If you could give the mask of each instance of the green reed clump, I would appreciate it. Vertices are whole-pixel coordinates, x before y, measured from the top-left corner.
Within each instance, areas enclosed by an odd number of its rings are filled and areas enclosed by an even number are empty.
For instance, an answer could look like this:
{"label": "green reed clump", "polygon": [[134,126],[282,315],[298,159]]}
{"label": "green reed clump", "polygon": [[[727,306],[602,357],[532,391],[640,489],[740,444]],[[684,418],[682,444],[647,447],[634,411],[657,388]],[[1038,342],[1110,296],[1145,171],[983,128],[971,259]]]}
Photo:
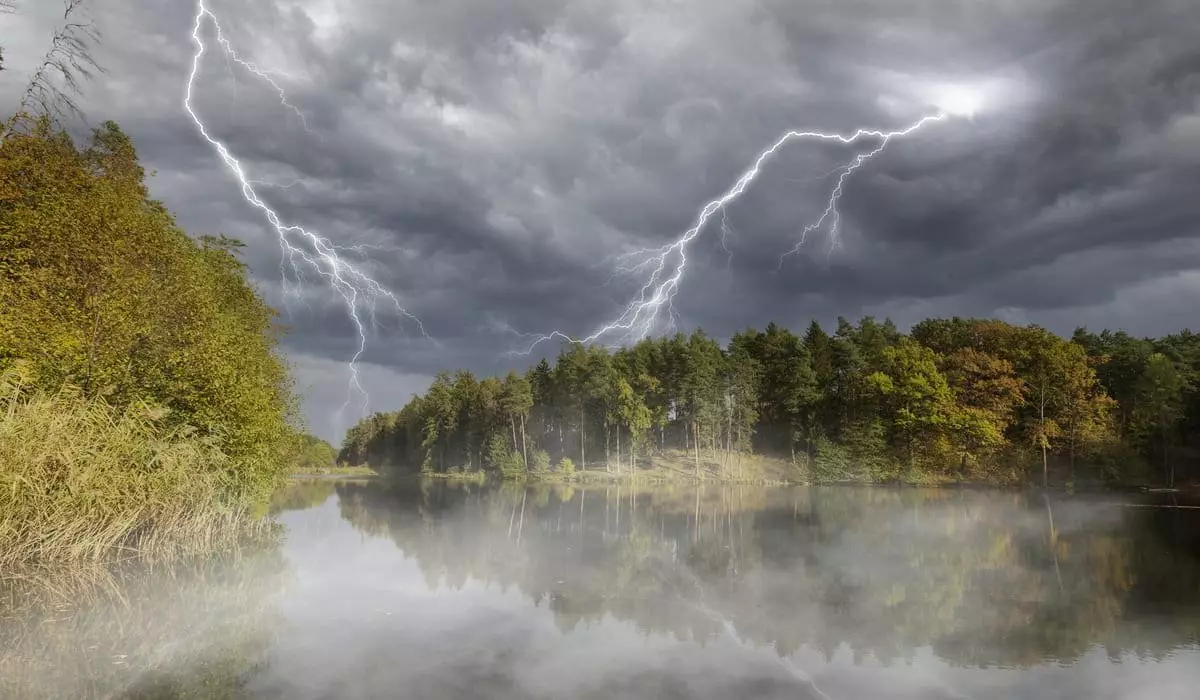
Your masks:
{"label": "green reed clump", "polygon": [[118,410],[100,397],[89,398],[70,386],[53,391],[28,387],[16,371],[0,375],[0,572],[20,564],[96,560],[116,555],[170,555],[205,550],[230,542],[253,519],[236,491],[225,454],[214,439],[198,436],[192,428],[171,426],[163,419],[167,411],[139,401]]}

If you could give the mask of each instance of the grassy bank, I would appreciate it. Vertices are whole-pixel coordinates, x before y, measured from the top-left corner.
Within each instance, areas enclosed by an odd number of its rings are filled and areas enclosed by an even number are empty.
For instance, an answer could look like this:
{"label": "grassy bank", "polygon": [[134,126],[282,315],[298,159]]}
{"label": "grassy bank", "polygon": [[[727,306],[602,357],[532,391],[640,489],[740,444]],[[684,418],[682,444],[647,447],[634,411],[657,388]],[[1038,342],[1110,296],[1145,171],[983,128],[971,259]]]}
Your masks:
{"label": "grassy bank", "polygon": [[223,547],[255,525],[247,494],[239,493],[227,470],[229,460],[214,440],[198,438],[187,427],[168,427],[163,410],[139,403],[118,410],[101,398],[85,398],[70,386],[54,392],[26,388],[14,372],[0,377],[0,569],[8,570],[33,563],[43,564],[149,554],[168,556]]}
{"label": "grassy bank", "polygon": [[340,466],[306,467],[292,470],[290,476],[294,478],[317,477],[374,477],[379,476],[379,472],[368,466]]}
{"label": "grassy bank", "polygon": [[[495,469],[468,469],[454,467],[444,472],[418,472],[414,469],[380,469],[381,477],[407,476],[440,479],[455,482],[481,483],[487,481],[537,482],[561,484],[652,484],[691,483],[757,485],[761,486],[811,484],[901,485],[931,487],[954,486],[984,486],[1000,488],[1034,488],[1040,484],[1037,471],[1029,466],[1031,455],[1014,452],[1005,460],[998,460],[1001,466],[975,463],[950,472],[932,473],[888,459],[883,455],[859,459],[839,453],[830,458],[826,452],[813,458],[798,454],[795,460],[745,452],[701,451],[698,462],[695,452],[667,448],[639,458],[635,469],[627,463],[605,467],[603,462],[590,462],[585,470],[571,467],[564,471],[559,464],[540,470],[511,469],[507,472]],[[1071,477],[1066,465],[1056,465],[1052,467],[1052,483],[1067,489],[1132,488],[1145,487],[1144,483],[1107,481]]]}
{"label": "grassy bank", "polygon": [[804,475],[787,461],[750,454],[744,454],[725,460],[718,460],[702,455],[698,469],[693,456],[680,450],[668,450],[638,461],[638,467],[631,470],[628,464],[606,468],[592,464],[586,469],[578,469],[566,474],[556,471],[529,474],[529,480],[556,483],[694,483],[698,482],[709,483],[779,485],[805,482]]}

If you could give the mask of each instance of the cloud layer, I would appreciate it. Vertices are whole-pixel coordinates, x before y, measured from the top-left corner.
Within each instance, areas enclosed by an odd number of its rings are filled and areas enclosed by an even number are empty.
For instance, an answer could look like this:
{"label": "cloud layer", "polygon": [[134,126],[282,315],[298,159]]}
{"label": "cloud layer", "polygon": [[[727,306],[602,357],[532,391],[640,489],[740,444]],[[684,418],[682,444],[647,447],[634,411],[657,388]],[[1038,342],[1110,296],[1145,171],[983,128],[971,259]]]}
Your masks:
{"label": "cloud layer", "polygon": [[[1200,200],[1194,195],[1200,160],[1200,8],[1189,0],[1007,0],[817,1],[519,0],[515,2],[324,0],[243,3],[207,0],[241,55],[275,72],[307,124],[278,104],[270,87],[211,52],[197,81],[196,106],[213,133],[227,142],[287,221],[310,227],[343,245],[366,244],[357,261],[398,294],[440,343],[386,318],[365,357],[380,377],[403,376],[405,388],[373,403],[391,409],[436,370],[457,365],[489,372],[526,361],[502,355],[522,342],[512,331],[588,333],[620,312],[640,280],[612,276],[612,256],[673,239],[786,129],[898,128],[931,111],[930,93],[940,84],[989,85],[989,102],[976,118],[934,124],[889,149],[854,176],[842,200],[843,234],[837,249],[817,235],[775,275],[778,258],[820,210],[832,179],[818,177],[854,154],[849,148],[798,142],[786,147],[729,213],[728,256],[715,228],[697,239],[675,307],[683,324],[722,336],[747,325],[887,313],[903,326],[927,315],[972,314],[1043,323],[1063,333],[1082,323],[1154,335],[1188,325],[1200,298]],[[115,119],[131,134],[154,178],[151,187],[191,232],[223,232],[246,240],[255,278],[274,303],[289,309],[287,349],[310,393],[307,414],[323,435],[339,437],[332,415],[344,399],[344,362],[357,344],[345,312],[319,283],[285,306],[274,234],[240,195],[181,107],[190,55],[191,0],[97,5],[94,19],[104,38],[96,56],[108,72],[87,86],[83,107],[90,120]],[[8,109],[55,27],[57,4],[27,2],[19,15],[3,17],[7,70],[0,74],[0,106]]]}

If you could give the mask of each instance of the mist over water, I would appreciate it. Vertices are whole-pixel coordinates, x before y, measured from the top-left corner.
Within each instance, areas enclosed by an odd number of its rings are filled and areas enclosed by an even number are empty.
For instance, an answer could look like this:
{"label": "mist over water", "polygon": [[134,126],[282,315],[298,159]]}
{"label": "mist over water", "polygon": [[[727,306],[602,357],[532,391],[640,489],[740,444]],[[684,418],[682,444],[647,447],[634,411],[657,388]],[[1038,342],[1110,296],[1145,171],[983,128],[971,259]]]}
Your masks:
{"label": "mist over water", "polygon": [[1193,698],[1200,685],[1200,510],[1144,507],[1158,503],[1119,495],[1067,497],[992,491],[843,488],[668,487],[659,489],[459,486],[442,482],[396,484],[312,480],[294,485],[275,499],[284,537],[223,558],[128,572],[75,598],[24,585],[0,597],[0,697],[504,698]]}

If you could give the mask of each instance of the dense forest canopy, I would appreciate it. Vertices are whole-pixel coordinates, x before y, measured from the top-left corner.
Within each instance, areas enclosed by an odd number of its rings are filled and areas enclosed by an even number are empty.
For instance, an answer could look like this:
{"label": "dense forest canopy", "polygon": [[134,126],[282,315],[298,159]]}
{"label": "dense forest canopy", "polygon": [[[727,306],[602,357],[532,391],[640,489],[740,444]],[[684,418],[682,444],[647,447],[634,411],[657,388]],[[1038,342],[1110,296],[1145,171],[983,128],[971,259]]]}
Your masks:
{"label": "dense forest canopy", "polygon": [[696,474],[723,476],[735,471],[741,455],[756,453],[790,460],[797,479],[940,482],[953,481],[1176,484],[1199,476],[1200,442],[1200,336],[1186,331],[1156,339],[1081,329],[1068,341],[1043,328],[981,319],[928,319],[903,334],[890,322],[867,317],[855,324],[840,318],[832,335],[814,321],[801,336],[772,323],[763,331],[749,329],[735,334],[724,347],[702,331],[653,339],[613,351],[598,346],[566,345],[552,364],[544,358],[525,373],[479,379],[467,371],[439,373],[428,391],[397,411],[373,414],[348,430],[338,460],[398,471],[494,470],[513,477],[553,470],[566,459],[623,473],[646,465],[652,454],[684,450]]}

